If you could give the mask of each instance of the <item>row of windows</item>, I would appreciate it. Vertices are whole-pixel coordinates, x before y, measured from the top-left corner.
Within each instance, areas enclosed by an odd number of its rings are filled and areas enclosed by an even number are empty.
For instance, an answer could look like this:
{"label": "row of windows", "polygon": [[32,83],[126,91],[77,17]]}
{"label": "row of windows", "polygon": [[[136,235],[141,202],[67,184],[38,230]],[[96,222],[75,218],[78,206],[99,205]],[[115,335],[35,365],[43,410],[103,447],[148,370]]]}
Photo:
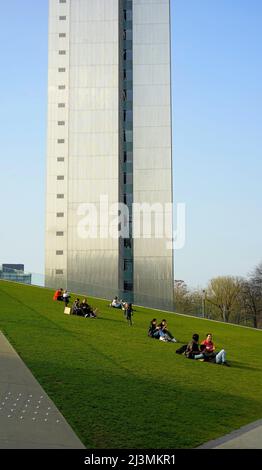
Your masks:
{"label": "row of windows", "polygon": [[[120,113],[122,113],[123,131],[122,138],[123,160],[124,166],[122,176],[123,180],[123,201],[128,207],[132,208],[133,196],[133,191],[132,187],[133,179],[132,169],[133,155],[132,151],[133,143],[133,59],[132,36],[133,38],[132,25],[132,2],[125,0],[123,14],[123,44],[122,55],[123,59],[122,80],[122,103]],[[123,287],[125,291],[133,291],[133,283],[131,279],[133,275],[133,265],[132,238],[123,239],[123,245],[128,254],[123,261],[122,270]],[[132,235],[132,216],[130,211],[129,223],[130,233]]]}
{"label": "row of windows", "polygon": [[[131,281],[124,281],[124,290],[127,291],[133,291],[133,282]],[[63,275],[64,273],[65,272],[61,269],[56,269],[56,272],[55,270],[56,275]]]}
{"label": "row of windows", "polygon": [[[57,212],[56,215],[57,218],[63,218],[64,216],[64,212]],[[57,231],[56,234],[57,237],[62,237],[64,236],[64,232],[62,231]],[[57,181],[64,181],[64,175],[57,175]],[[65,126],[65,122],[66,121],[62,120],[57,122],[58,127],[59,126]],[[66,50],[62,49],[58,51],[59,56],[60,55],[66,55]],[[60,67],[57,71],[62,73],[66,72],[66,68],[64,67]],[[63,254],[63,250],[56,250],[56,255],[58,256],[62,256]],[[58,89],[61,90],[65,90],[66,86],[63,84],[59,85],[58,84]],[[57,139],[57,144],[61,144],[65,143],[65,139]],[[65,108],[65,103],[61,102],[59,103],[58,104],[58,108]],[[63,275],[63,270],[59,269],[57,269],[55,274],[62,275]],[[57,162],[64,162],[64,157],[57,157]],[[64,194],[57,194],[57,199],[64,199]],[[59,33],[59,38],[64,38],[66,37],[66,33]],[[66,16],[59,16],[59,20],[66,20]],[[59,3],[66,3],[66,0],[59,0]]]}

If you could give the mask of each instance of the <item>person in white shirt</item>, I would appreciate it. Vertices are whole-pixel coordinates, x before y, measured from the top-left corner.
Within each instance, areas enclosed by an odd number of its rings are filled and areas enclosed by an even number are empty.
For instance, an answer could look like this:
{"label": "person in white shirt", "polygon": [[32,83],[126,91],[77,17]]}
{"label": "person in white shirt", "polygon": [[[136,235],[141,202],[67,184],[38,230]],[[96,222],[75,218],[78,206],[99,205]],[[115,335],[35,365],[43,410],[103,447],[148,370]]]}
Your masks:
{"label": "person in white shirt", "polygon": [[66,289],[63,293],[63,301],[65,302],[65,306],[67,307],[69,303],[70,297],[70,295]]}
{"label": "person in white shirt", "polygon": [[122,305],[117,296],[116,296],[112,301],[110,305],[111,307],[121,309],[122,307]]}

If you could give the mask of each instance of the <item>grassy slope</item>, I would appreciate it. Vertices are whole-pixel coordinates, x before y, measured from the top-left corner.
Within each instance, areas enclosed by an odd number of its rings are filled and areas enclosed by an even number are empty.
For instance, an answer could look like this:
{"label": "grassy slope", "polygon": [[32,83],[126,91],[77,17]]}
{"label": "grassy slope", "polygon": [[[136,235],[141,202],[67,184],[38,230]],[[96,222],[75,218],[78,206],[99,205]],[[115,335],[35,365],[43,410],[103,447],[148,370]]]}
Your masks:
{"label": "grassy slope", "polygon": [[[87,447],[94,448],[191,448],[211,439],[218,437],[254,420],[261,418],[262,380],[261,332],[203,320],[158,312],[143,308],[137,308],[134,314],[134,327],[127,327],[122,312],[107,308],[107,302],[100,300],[92,300],[92,304],[100,308],[100,318],[95,320],[63,315],[63,305],[52,301],[53,292],[49,290],[4,282],[0,282],[0,328],[7,337]],[[160,319],[167,318],[170,329],[182,344],[187,343],[193,332],[199,332],[201,339],[209,331],[213,332],[215,344],[219,348],[224,347],[228,352],[231,368],[189,360],[176,354],[177,345],[153,340],[147,337],[147,327],[153,315]]]}

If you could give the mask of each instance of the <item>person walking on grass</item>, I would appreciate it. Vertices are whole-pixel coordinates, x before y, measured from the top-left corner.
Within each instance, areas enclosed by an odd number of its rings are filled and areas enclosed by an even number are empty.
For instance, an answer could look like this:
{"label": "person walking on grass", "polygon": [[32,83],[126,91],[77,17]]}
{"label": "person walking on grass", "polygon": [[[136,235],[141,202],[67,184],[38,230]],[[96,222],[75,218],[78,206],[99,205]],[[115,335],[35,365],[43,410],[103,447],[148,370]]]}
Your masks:
{"label": "person walking on grass", "polygon": [[125,306],[125,315],[129,326],[132,326],[133,322],[132,324],[132,318],[133,312],[132,303],[126,303]]}

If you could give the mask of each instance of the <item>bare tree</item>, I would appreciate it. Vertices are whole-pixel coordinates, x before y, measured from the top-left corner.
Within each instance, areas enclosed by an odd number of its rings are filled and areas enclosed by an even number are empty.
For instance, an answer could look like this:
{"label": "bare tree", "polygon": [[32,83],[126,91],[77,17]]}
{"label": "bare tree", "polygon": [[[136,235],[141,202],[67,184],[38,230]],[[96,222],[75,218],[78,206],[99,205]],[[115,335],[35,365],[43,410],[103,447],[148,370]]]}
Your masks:
{"label": "bare tree", "polygon": [[190,294],[186,283],[185,282],[180,280],[181,281],[175,281],[174,290],[174,294],[175,300],[176,310],[181,313],[188,313],[190,309],[191,305]]}
{"label": "bare tree", "polygon": [[260,326],[262,319],[262,262],[257,266],[256,266],[249,276],[247,280],[243,282],[242,287],[242,303],[245,311],[251,321],[254,328],[258,328]]}
{"label": "bare tree", "polygon": [[221,317],[224,322],[228,322],[231,314],[238,304],[239,300],[239,296],[241,291],[241,279],[236,277],[230,276],[222,276],[211,279],[208,288],[208,292],[207,301],[211,302],[215,306],[218,308]]}

